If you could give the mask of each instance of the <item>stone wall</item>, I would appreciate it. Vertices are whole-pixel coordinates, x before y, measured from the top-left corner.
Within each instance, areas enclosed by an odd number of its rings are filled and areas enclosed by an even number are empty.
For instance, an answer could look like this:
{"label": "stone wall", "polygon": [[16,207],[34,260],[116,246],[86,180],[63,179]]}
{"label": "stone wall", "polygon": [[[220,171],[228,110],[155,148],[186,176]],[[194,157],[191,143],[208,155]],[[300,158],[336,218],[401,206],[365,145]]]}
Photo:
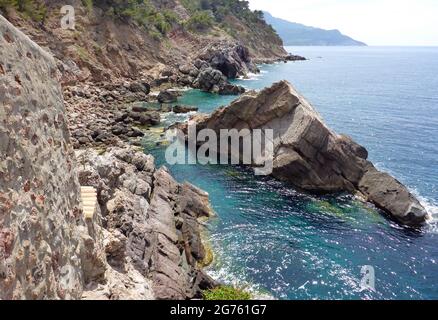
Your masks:
{"label": "stone wall", "polygon": [[0,15],[0,299],[72,299],[81,297],[83,284],[81,268],[82,232],[84,224],[80,207],[78,178],[75,173],[74,154],[70,144],[61,89],[57,77],[57,70],[53,58]]}

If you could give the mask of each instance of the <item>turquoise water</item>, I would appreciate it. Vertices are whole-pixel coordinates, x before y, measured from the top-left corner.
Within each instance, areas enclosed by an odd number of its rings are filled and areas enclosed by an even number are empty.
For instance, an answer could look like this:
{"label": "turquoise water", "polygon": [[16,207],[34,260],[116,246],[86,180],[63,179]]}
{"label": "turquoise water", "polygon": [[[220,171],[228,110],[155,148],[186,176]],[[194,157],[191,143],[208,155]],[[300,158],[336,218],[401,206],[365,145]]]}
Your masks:
{"label": "turquoise water", "polygon": [[[298,193],[288,186],[268,178],[255,178],[251,172],[241,168],[222,166],[179,165],[169,167],[179,181],[187,180],[209,192],[212,205],[218,215],[208,225],[212,244],[216,253],[216,260],[208,272],[216,278],[256,291],[268,293],[277,299],[438,299],[438,229],[434,218],[423,230],[405,229],[385,218],[374,209],[359,202],[347,195],[320,197]],[[282,79],[287,79],[312,102],[328,124],[338,132],[347,133],[369,150],[371,159],[379,168],[390,172],[411,188],[434,215],[438,215],[438,140],[438,48],[339,48],[299,47],[290,50],[311,59],[305,62],[261,66],[262,73],[247,80],[236,81],[250,89],[260,89]],[[222,97],[193,90],[187,92],[180,102],[200,107],[201,112],[210,112],[219,106],[228,104],[234,97]],[[376,275],[376,291],[360,291],[361,268],[364,264],[374,266]],[[163,147],[146,148],[155,155],[159,164],[163,164]],[[169,123],[185,118],[170,115],[164,120]]]}

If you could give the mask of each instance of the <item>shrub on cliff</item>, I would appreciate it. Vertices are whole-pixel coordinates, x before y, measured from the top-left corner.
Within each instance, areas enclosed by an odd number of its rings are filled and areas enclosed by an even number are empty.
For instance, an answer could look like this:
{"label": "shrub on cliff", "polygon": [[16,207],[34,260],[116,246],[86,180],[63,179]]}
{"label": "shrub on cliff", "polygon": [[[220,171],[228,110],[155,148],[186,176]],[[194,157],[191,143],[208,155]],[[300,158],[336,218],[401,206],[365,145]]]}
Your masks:
{"label": "shrub on cliff", "polygon": [[172,24],[176,22],[176,16],[169,10],[160,11],[148,0],[107,0],[97,3],[96,1],[96,5],[103,9],[108,15],[131,20],[139,25],[148,29],[150,33],[157,34],[157,32],[164,35],[171,30]]}
{"label": "shrub on cliff", "polygon": [[235,288],[231,286],[221,286],[214,289],[204,291],[203,296],[204,300],[227,301],[247,300],[251,300],[251,294],[241,289]]}
{"label": "shrub on cliff", "polygon": [[40,0],[0,0],[0,13],[7,15],[8,10],[15,10],[22,14],[25,17],[39,22],[44,21],[47,11],[44,1]]}
{"label": "shrub on cliff", "polygon": [[214,20],[211,13],[207,11],[197,11],[192,15],[186,23],[187,28],[192,31],[205,31],[212,27],[214,24]]}

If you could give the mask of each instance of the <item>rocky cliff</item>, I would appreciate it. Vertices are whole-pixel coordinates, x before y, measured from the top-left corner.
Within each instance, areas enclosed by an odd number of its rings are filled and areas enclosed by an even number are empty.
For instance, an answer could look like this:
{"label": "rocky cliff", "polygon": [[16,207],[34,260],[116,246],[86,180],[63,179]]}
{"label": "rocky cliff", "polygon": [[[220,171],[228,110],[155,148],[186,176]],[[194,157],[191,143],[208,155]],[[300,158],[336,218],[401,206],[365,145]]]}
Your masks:
{"label": "rocky cliff", "polygon": [[250,92],[244,95],[227,107],[218,110],[210,116],[198,116],[194,119],[197,123],[198,131],[206,128],[214,130],[219,133],[220,129],[274,129],[273,176],[277,178],[291,183],[302,190],[318,193],[340,192],[346,191],[360,195],[364,199],[374,204],[402,223],[410,225],[418,225],[424,222],[428,216],[426,210],[404,185],[391,176],[376,169],[371,162],[367,160],[368,154],[367,150],[345,135],[339,135],[327,127],[312,106],[285,80],[259,92]]}
{"label": "rocky cliff", "polygon": [[[98,208],[94,225],[103,235],[102,240],[108,265],[104,278],[91,281],[86,284],[84,298],[89,299],[147,299],[153,297],[157,299],[175,299],[202,298],[202,290],[214,287],[216,283],[199,269],[206,258],[206,253],[201,240],[199,218],[208,218],[211,214],[209,205],[208,194],[189,184],[178,184],[165,168],[155,169],[153,157],[146,155],[131,148],[111,148],[103,154],[91,149],[78,151],[76,156],[81,164],[79,168],[79,180],[81,185],[92,186],[97,190]],[[124,282],[128,289],[124,289]]]}
{"label": "rocky cliff", "polygon": [[[200,266],[204,265],[206,254],[200,238],[201,226],[199,219],[210,216],[208,195],[195,187],[175,182],[166,169],[156,169],[153,158],[127,146],[126,141],[113,132],[112,139],[100,139],[101,146],[105,146],[108,150],[83,149],[74,153],[67,118],[76,119],[83,130],[87,120],[72,118],[71,109],[67,117],[59,79],[60,75],[54,59],[0,15],[0,179],[0,299],[184,299],[201,297],[201,290],[216,286],[215,282],[204,274]],[[81,197],[81,186],[95,189],[98,195],[91,216],[85,217],[83,209],[91,203]],[[100,121],[92,116],[89,123]],[[136,85],[130,92],[138,92]],[[111,149],[117,143],[120,147]]]}
{"label": "rocky cliff", "polygon": [[167,0],[144,0],[135,2],[111,1],[89,1],[73,0],[68,2],[75,8],[75,30],[61,29],[61,4],[57,1],[46,0],[42,1],[29,0],[30,3],[40,3],[42,13],[37,15],[32,12],[21,11],[12,4],[0,4],[0,9],[14,25],[20,28],[36,42],[54,54],[58,67],[63,75],[62,84],[77,84],[85,81],[106,82],[118,79],[144,79],[150,82],[158,79],[160,84],[166,81],[176,84],[191,85],[183,73],[179,73],[179,68],[189,62],[194,62],[203,50],[214,47],[223,52],[222,58],[236,56],[236,46],[244,46],[245,59],[228,59],[225,63],[232,63],[238,72],[226,73],[227,78],[245,74],[248,70],[249,60],[268,61],[284,59],[287,55],[277,34],[264,21],[262,17],[249,10],[246,3],[237,0],[227,1]]}

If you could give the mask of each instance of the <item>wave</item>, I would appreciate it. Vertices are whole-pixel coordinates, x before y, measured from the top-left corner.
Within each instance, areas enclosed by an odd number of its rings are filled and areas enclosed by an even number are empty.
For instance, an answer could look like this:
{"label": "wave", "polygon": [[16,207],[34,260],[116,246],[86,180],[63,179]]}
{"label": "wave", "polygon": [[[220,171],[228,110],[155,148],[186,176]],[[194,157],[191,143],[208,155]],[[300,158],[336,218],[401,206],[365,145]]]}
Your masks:
{"label": "wave", "polygon": [[246,276],[243,274],[239,274],[234,271],[230,266],[231,265],[226,266],[222,265],[222,266],[207,270],[207,274],[217,281],[226,285],[232,286],[236,288],[242,289],[251,294],[254,300],[277,300],[274,296],[260,285],[251,282],[246,280]]}
{"label": "wave", "polygon": [[436,233],[438,233],[438,203],[435,201],[431,199],[423,197],[416,192],[414,192],[414,193],[417,197],[430,216],[430,218],[427,222],[429,228],[431,232]]}
{"label": "wave", "polygon": [[243,77],[239,77],[238,80],[241,81],[253,81],[260,80],[260,79],[263,75],[264,72],[259,72],[261,73],[248,73],[247,76]]}

